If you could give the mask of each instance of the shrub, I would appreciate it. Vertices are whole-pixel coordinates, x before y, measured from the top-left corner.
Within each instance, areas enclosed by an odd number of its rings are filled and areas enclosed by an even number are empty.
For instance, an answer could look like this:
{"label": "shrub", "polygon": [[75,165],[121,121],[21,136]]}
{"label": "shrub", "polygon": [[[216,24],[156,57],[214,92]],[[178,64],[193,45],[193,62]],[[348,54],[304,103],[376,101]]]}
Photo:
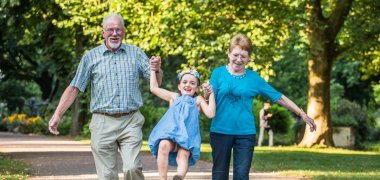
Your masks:
{"label": "shrub", "polygon": [[145,122],[142,129],[143,133],[143,137],[146,141],[147,140],[153,128],[164,114],[168,108],[162,107],[157,107],[147,104],[146,104],[140,108],[140,112],[142,113],[145,118]]}
{"label": "shrub", "polygon": [[68,115],[64,115],[61,119],[60,123],[58,127],[59,135],[69,135],[72,122],[71,113],[72,112],[68,113],[66,114]]}
{"label": "shrub", "polygon": [[[275,133],[285,134],[288,133],[294,123],[294,120],[292,116],[290,111],[285,108],[280,106],[276,104],[272,104],[270,109],[267,111],[273,115],[271,119],[269,120],[272,128]],[[260,111],[263,106],[263,102],[257,101],[255,101],[253,111],[254,111],[255,121],[257,133],[258,135],[260,126],[259,125],[260,121],[259,114]]]}
{"label": "shrub", "polygon": [[[276,104],[272,104],[271,108],[269,109],[269,113],[272,113],[273,115],[270,121],[272,127],[274,132],[274,144],[279,145],[290,145],[295,143],[297,138],[298,132],[298,130],[302,131],[303,124],[304,124],[302,120],[300,120],[298,124],[296,122],[293,117],[291,112],[285,108]],[[257,138],[259,133],[260,128],[259,124],[260,122],[259,113],[261,109],[263,106],[263,102],[259,100],[255,100],[254,103],[253,112],[254,112],[256,128]],[[266,135],[264,137],[265,142],[267,142]]]}
{"label": "shrub", "polygon": [[366,109],[361,107],[360,105],[355,102],[352,102],[346,99],[340,99],[333,103],[332,102],[331,113],[331,120],[332,126],[344,126],[353,127],[355,130],[355,144],[357,148],[361,148],[361,143],[369,139],[371,139],[371,135],[373,135],[373,127],[372,129],[373,122],[371,122],[371,118],[368,117],[366,113]]}

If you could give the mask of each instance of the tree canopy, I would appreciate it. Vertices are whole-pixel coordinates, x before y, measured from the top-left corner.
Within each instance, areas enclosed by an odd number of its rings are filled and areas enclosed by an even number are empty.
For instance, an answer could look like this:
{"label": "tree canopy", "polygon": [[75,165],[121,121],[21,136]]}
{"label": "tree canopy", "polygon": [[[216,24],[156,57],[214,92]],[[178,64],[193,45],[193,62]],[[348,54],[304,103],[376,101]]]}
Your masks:
{"label": "tree canopy", "polygon": [[[307,75],[313,74],[315,70],[310,69],[310,63],[315,63],[317,69],[329,63],[328,69],[318,73],[327,73],[323,90],[328,92],[333,64],[340,61],[356,63],[352,70],[358,72],[358,81],[366,81],[365,88],[371,91],[372,85],[379,84],[380,64],[380,2],[375,0],[354,1],[350,0],[310,0],[306,1],[296,0],[272,1],[226,0],[220,1],[198,0],[193,1],[163,0],[138,1],[130,0],[97,1],[93,0],[52,0],[48,1],[30,0],[2,0],[0,4],[0,70],[4,76],[1,81],[13,78],[37,82],[42,92],[42,99],[46,100],[59,99],[54,94],[65,87],[72,77],[83,53],[98,44],[102,43],[102,19],[107,13],[116,12],[123,16],[125,20],[126,33],[125,42],[141,47],[149,55],[159,55],[163,57],[165,70],[170,74],[182,68],[194,68],[200,71],[203,79],[208,79],[213,68],[227,63],[227,49],[229,40],[237,33],[244,33],[253,40],[254,48],[249,67],[257,71],[278,89],[283,91],[297,103],[305,107],[310,102],[312,94],[310,90],[316,81]],[[328,105],[329,93],[317,106]],[[331,113],[328,111],[314,111],[313,116]],[[328,115],[319,120],[329,126]],[[351,73],[341,75],[347,77],[348,83]],[[317,60],[320,55],[321,61]]]}

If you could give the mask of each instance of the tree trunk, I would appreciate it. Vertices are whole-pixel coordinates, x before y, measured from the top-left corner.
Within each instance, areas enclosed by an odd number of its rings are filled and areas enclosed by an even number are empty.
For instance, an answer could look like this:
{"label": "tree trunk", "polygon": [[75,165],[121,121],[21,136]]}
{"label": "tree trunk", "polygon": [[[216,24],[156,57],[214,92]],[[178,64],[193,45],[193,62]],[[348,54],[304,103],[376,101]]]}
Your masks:
{"label": "tree trunk", "polygon": [[308,38],[310,43],[309,60],[308,58],[309,84],[308,99],[307,112],[310,117],[314,119],[318,129],[314,132],[310,132],[307,125],[303,138],[299,145],[309,147],[318,144],[325,146],[335,146],[332,137],[330,107],[330,85],[332,66],[333,62],[336,58],[338,53],[337,47],[335,40],[339,31],[343,25],[344,21],[350,10],[352,2],[352,0],[340,0],[336,3],[336,7],[329,18],[325,18],[322,12],[320,0],[314,0],[307,6],[309,19],[308,30]]}
{"label": "tree trunk", "polygon": [[80,113],[80,102],[78,98],[74,101],[74,102],[72,106],[71,105],[72,111],[72,121],[70,129],[70,134],[71,136],[75,136],[80,135],[81,131],[78,119],[79,119]]}
{"label": "tree trunk", "polygon": [[[87,104],[81,101],[81,99],[86,98],[82,96],[77,96],[77,98],[74,103],[72,107],[72,123],[70,131],[70,135],[72,136],[76,136],[81,134],[84,126],[87,121]],[[77,57],[80,57],[83,52],[83,32],[82,27],[76,26],[76,37],[75,35],[76,41],[76,48],[75,52]]]}
{"label": "tree trunk", "polygon": [[[332,65],[332,59],[326,56],[322,55],[318,55],[316,58],[308,60],[309,78],[309,82],[310,82],[308,94],[308,100],[307,111],[308,115],[314,119],[318,129],[314,132],[310,132],[307,125],[303,139],[299,145],[302,146],[310,147],[315,144],[319,144],[325,146],[334,146],[332,138],[330,109],[330,77]],[[320,52],[323,54],[325,52]]]}

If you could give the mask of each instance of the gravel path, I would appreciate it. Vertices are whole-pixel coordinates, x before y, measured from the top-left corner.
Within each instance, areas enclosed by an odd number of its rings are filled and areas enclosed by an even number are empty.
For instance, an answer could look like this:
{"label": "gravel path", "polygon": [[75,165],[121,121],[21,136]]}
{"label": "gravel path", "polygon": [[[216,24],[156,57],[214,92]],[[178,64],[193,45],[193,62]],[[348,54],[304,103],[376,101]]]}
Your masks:
{"label": "gravel path", "polygon": [[[0,132],[0,153],[8,153],[12,158],[21,160],[31,165],[31,176],[28,178],[32,180],[61,179],[69,180],[76,179],[82,179],[86,180],[93,179],[97,179],[94,162],[89,144],[77,141],[70,140],[69,138],[56,136],[42,136],[26,135],[4,132]],[[204,161],[199,161],[195,166],[190,168],[188,173],[185,179],[211,179],[211,172],[212,164]],[[146,180],[154,180],[158,179],[158,175],[157,171],[156,162],[149,152],[141,152],[140,155],[143,165],[143,170]],[[250,173],[250,179],[303,179],[298,177],[285,177],[275,173]],[[121,159],[119,155],[118,159],[119,177],[122,177],[122,168]],[[175,168],[170,168],[169,173],[169,178],[175,174]]]}

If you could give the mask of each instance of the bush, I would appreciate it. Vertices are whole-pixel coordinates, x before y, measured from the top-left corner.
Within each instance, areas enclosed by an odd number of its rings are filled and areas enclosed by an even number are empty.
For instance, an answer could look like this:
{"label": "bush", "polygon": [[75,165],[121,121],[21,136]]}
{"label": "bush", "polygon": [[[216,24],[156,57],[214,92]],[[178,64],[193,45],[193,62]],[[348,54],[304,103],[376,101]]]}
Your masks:
{"label": "bush", "polygon": [[[69,113],[65,113],[68,115],[64,115],[61,119],[60,123],[58,127],[59,135],[69,135],[72,122],[71,113],[70,111]],[[85,127],[84,126],[83,131],[85,131]]]}
{"label": "bush", "polygon": [[366,117],[366,113],[362,109],[359,104],[350,101],[345,99],[340,99],[336,104],[332,106],[331,111],[332,126],[348,126],[358,128],[361,124],[365,122]]}
{"label": "bush", "polygon": [[[304,124],[302,120],[297,124],[293,117],[291,112],[285,108],[276,104],[272,104],[271,108],[269,109],[269,113],[272,113],[273,115],[270,121],[272,127],[274,132],[274,144],[279,145],[291,145],[295,143],[297,138],[298,132],[297,130],[302,130],[303,124]],[[254,102],[253,113],[254,111],[256,129],[257,137],[258,139],[258,136],[260,128],[259,124],[260,122],[259,113],[261,109],[263,106],[263,101],[257,100]],[[267,138],[266,133],[264,137],[264,142],[267,142]],[[298,125],[300,126],[295,126]]]}
{"label": "bush", "polygon": [[206,143],[210,142],[210,133],[211,119],[207,118],[203,113],[201,113],[200,118],[200,130],[201,134],[202,142],[208,142]]}
{"label": "bush", "polygon": [[346,99],[339,99],[332,104],[331,111],[331,120],[332,126],[344,126],[353,127],[355,130],[355,143],[356,147],[361,149],[363,142],[367,140],[372,139],[374,132],[372,119],[367,114],[366,109],[361,107],[360,105],[355,102],[352,102]]}
{"label": "bush", "polygon": [[140,112],[142,113],[145,118],[145,122],[142,129],[143,133],[143,137],[146,141],[147,140],[151,132],[154,127],[164,114],[167,110],[169,108],[161,107],[157,107],[150,105],[146,104],[140,108]]}
{"label": "bush", "polygon": [[[272,104],[271,108],[267,111],[273,115],[271,119],[269,120],[272,128],[275,133],[285,134],[288,133],[295,121],[294,120],[290,111],[285,108],[280,106],[276,104]],[[263,102],[258,101],[256,102],[255,100],[253,111],[254,111],[255,121],[257,133],[258,135],[260,126],[259,125],[260,121],[259,114],[260,111],[263,106]]]}

